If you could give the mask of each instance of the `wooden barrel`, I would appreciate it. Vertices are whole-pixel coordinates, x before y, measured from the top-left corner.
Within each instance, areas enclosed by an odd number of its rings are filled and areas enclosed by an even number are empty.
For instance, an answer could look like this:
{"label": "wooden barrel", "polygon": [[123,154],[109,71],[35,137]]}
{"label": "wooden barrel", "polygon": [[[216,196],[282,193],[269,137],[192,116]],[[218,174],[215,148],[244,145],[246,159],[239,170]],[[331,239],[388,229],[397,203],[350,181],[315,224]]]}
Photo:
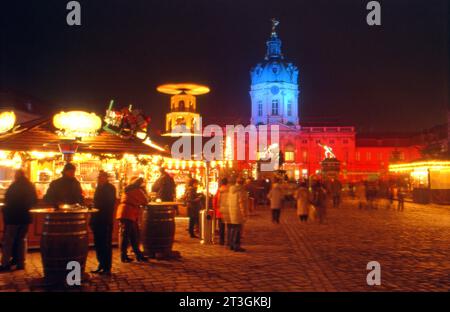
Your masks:
{"label": "wooden barrel", "polygon": [[152,206],[148,205],[143,210],[143,215],[141,227],[141,237],[144,249],[144,254],[151,257],[155,257],[157,253],[167,254],[171,252],[175,233],[175,217],[176,211],[174,206]]}
{"label": "wooden barrel", "polygon": [[40,247],[45,280],[50,283],[65,284],[67,275],[71,271],[67,269],[68,262],[77,261],[80,265],[81,271],[80,273],[83,277],[88,251],[88,238],[87,217],[86,213],[71,213],[66,212],[62,213],[55,212],[46,214],[44,221]]}

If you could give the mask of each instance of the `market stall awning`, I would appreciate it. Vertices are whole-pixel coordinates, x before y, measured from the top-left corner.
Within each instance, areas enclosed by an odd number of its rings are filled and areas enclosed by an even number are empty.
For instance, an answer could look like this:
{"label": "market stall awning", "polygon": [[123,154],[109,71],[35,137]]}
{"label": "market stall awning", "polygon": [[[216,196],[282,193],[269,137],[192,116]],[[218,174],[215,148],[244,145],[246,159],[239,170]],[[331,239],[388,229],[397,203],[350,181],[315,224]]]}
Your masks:
{"label": "market stall awning", "polygon": [[[38,119],[20,125],[13,131],[0,135],[0,150],[23,151],[59,152],[58,143],[62,138],[57,133],[50,119]],[[127,138],[104,131],[100,131],[100,133],[96,136],[82,138],[78,150],[81,153],[104,154],[108,153],[119,154],[141,154],[152,155],[156,154],[169,157],[169,152],[161,150],[143,143],[142,141],[136,138]]]}

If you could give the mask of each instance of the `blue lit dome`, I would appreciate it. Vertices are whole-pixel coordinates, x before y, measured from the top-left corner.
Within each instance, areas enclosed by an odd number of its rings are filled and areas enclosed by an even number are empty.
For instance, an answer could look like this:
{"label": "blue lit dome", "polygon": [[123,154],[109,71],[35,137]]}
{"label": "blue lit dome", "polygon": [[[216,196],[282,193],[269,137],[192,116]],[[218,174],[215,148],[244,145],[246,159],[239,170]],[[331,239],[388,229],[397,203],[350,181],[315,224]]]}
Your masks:
{"label": "blue lit dome", "polygon": [[254,84],[269,82],[283,82],[297,84],[298,82],[298,68],[293,64],[284,60],[284,56],[281,52],[281,47],[282,43],[275,31],[273,31],[270,38],[266,43],[267,49],[264,63],[258,63],[251,71],[251,83]]}
{"label": "blue lit dome", "polygon": [[282,43],[278,36],[276,29],[279,23],[276,19],[272,19],[272,31],[270,37],[266,43],[267,51],[263,62],[257,64],[250,72],[251,80],[250,94],[252,109],[251,107],[252,114],[251,123],[256,125],[261,124],[282,124],[290,126],[295,126],[299,125],[298,109],[298,99],[300,91],[298,84],[298,68],[292,63],[286,61],[281,51]]}
{"label": "blue lit dome", "polygon": [[263,63],[258,63],[251,71],[251,83],[254,84],[269,82],[284,82],[288,83],[297,84],[298,80],[298,70],[296,66],[291,63],[289,63],[279,60],[270,60]]}

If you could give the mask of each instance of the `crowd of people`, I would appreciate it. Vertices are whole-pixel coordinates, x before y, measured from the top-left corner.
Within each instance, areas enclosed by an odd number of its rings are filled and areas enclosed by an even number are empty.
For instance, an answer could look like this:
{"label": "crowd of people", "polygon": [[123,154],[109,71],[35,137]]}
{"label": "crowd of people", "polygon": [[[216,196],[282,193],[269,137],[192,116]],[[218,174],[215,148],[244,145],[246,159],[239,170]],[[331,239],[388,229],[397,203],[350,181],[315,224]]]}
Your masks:
{"label": "crowd of people", "polygon": [[[234,252],[246,251],[241,245],[244,226],[255,203],[262,203],[270,206],[272,222],[279,225],[282,210],[290,205],[295,206],[300,223],[317,220],[320,224],[326,221],[328,202],[335,208],[339,208],[342,200],[342,183],[337,179],[304,181],[299,183],[290,182],[280,177],[261,181],[245,180],[241,177],[231,176],[221,179],[218,191],[210,201],[211,207],[214,211],[218,226],[219,244],[226,246]],[[123,191],[118,202],[116,188],[109,180],[108,173],[100,170],[92,205],[99,211],[91,216],[90,223],[94,238],[98,267],[93,273],[110,274],[112,263],[112,240],[114,219],[119,222],[119,238],[120,260],[125,264],[133,261],[144,262],[148,260],[140,248],[138,221],[141,207],[147,204],[150,199],[146,191],[144,179],[140,177],[133,177]],[[6,192],[2,211],[5,223],[0,271],[23,270],[25,266],[26,245],[25,241],[31,219],[30,209],[37,204],[36,189],[22,170],[17,170],[14,181]],[[349,193],[357,202],[359,208],[377,209],[377,201],[383,200],[391,207],[395,197],[398,201],[397,210],[404,211],[405,188],[382,182],[370,183],[366,181],[349,185]],[[75,178],[76,167],[69,162],[63,168],[61,177],[51,182],[43,199],[48,204],[58,209],[62,205],[86,205],[80,182]],[[205,208],[205,195],[198,191],[199,181],[195,179],[189,179],[183,199],[187,208],[189,220],[188,230],[191,238],[198,238],[195,231],[199,226],[199,212]],[[159,179],[153,184],[152,190],[160,200],[170,202],[176,199],[176,187],[174,179],[161,167]],[[130,245],[136,259],[131,258],[128,253]]]}
{"label": "crowd of people", "polygon": [[407,188],[403,185],[396,183],[390,183],[382,180],[380,181],[361,181],[355,184],[351,184],[349,188],[351,197],[357,200],[359,209],[376,209],[379,207],[383,206],[387,208],[394,208],[394,200],[397,200],[397,211],[403,211]]}
{"label": "crowd of people", "polygon": [[[113,226],[115,218],[119,223],[119,243],[121,259],[124,264],[135,260],[128,255],[128,248],[130,244],[136,260],[142,262],[147,260],[140,248],[138,221],[140,213],[140,207],[148,203],[149,197],[145,189],[144,179],[140,177],[132,177],[122,193],[118,202],[116,187],[110,183],[108,173],[101,170],[98,175],[97,185],[92,204],[98,210],[90,219],[90,224],[93,234],[98,266],[92,273],[105,274],[111,274],[112,258],[112,242]],[[14,181],[6,191],[2,213],[5,227],[2,248],[2,255],[0,271],[23,270],[25,266],[26,245],[25,240],[29,225],[32,221],[30,211],[37,203],[36,189],[26,176],[24,170],[17,170]],[[60,205],[86,205],[80,182],[75,178],[76,168],[72,163],[67,163],[63,168],[61,177],[51,182],[43,200],[56,209],[60,209]],[[154,190],[160,198],[168,201],[174,200],[175,192],[175,182],[161,167],[161,175],[154,185]]]}

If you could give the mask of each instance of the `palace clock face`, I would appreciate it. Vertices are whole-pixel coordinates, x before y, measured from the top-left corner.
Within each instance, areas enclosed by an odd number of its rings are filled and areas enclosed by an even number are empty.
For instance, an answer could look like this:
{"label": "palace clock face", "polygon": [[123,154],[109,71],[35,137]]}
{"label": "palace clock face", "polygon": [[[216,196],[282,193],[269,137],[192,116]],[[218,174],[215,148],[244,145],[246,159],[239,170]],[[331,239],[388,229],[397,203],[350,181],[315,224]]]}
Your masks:
{"label": "palace clock face", "polygon": [[277,86],[272,86],[271,88],[271,92],[274,96],[275,95],[279,93],[279,87]]}

